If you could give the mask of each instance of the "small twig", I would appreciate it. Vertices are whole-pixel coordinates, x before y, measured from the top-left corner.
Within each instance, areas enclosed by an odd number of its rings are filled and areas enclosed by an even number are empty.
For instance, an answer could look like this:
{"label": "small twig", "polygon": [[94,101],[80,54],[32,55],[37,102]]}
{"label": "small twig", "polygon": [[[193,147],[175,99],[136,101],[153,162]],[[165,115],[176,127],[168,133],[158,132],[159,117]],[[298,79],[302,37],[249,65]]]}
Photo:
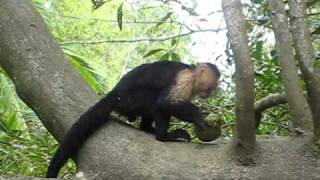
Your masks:
{"label": "small twig", "polygon": [[225,124],[220,127],[223,129],[231,126],[235,126],[236,125],[235,122],[232,122]]}
{"label": "small twig", "polygon": [[[39,7],[36,7],[43,10],[52,15],[57,16],[64,18],[80,20],[91,21],[98,21],[112,23],[118,23],[118,21],[116,20],[110,20],[101,18],[83,17],[69,15],[65,15],[56,13],[50,12],[43,8]],[[123,21],[123,23],[132,24],[150,24],[167,23],[175,23],[180,24],[180,22],[176,21],[157,21],[151,20],[149,21]]]}
{"label": "small twig", "polygon": [[318,13],[310,13],[306,15],[308,16],[315,16],[320,15],[320,12],[316,12]]}
{"label": "small twig", "polygon": [[7,142],[3,141],[0,140],[0,144],[9,145],[7,146],[11,146],[13,145]]}
{"label": "small twig", "polygon": [[267,125],[277,126],[285,129],[289,130],[289,127],[287,125],[275,123],[269,122],[261,122],[262,124]]}
{"label": "small twig", "polygon": [[219,13],[219,14],[223,13],[222,10],[217,10],[213,11],[207,14],[208,16],[212,16],[211,15]]}
{"label": "small twig", "polygon": [[148,42],[158,42],[165,41],[173,39],[180,37],[188,36],[194,33],[205,32],[217,32],[223,30],[221,29],[206,29],[204,30],[196,30],[185,33],[164,37],[156,38],[149,38],[133,39],[107,40],[102,40],[84,41],[79,40],[72,41],[68,41],[60,42],[59,45],[66,45],[83,44],[87,44],[85,45],[94,44],[113,43],[129,43]]}

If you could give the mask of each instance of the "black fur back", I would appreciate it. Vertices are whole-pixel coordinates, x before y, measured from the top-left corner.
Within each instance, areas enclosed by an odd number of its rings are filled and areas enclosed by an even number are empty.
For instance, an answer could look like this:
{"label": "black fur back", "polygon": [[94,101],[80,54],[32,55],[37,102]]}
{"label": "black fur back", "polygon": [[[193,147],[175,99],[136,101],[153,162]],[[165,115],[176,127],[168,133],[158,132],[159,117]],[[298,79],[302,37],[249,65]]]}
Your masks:
{"label": "black fur back", "polygon": [[120,80],[116,86],[119,94],[127,93],[128,91],[136,89],[145,89],[158,90],[160,91],[164,89],[169,87],[174,80],[178,72],[183,69],[191,68],[191,66],[178,62],[168,61],[161,61],[148,64],[144,64],[135,68],[129,72]]}

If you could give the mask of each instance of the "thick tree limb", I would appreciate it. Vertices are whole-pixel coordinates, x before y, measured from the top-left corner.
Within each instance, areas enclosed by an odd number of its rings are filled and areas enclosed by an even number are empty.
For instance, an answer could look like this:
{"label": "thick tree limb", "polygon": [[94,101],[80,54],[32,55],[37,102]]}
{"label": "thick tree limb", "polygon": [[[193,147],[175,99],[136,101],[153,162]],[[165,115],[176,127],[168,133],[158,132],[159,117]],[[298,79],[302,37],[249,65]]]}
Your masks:
{"label": "thick tree limb", "polygon": [[256,128],[259,127],[261,121],[262,113],[265,110],[272,107],[282,104],[287,103],[287,97],[286,93],[282,92],[284,93],[279,93],[271,94],[267,96],[262,98],[254,103],[255,115],[255,124]]}
{"label": "thick tree limb", "polygon": [[282,92],[283,93],[279,93],[271,94],[255,102],[254,107],[255,107],[255,111],[263,111],[267,109],[278,105],[287,103],[287,97],[286,93]]}
{"label": "thick tree limb", "polygon": [[242,5],[240,0],[225,0],[221,2],[228,31],[228,38],[229,38],[231,47],[235,57],[236,71],[236,136],[235,140],[237,145],[239,145],[249,150],[255,148],[255,138],[254,105],[254,84],[253,65],[250,60],[250,51],[248,45],[248,41],[243,13],[242,12]]}
{"label": "thick tree limb", "polygon": [[291,117],[293,127],[292,132],[295,129],[301,129],[307,133],[311,132],[313,128],[312,123],[312,115],[310,109],[306,100],[299,85],[298,70],[293,53],[293,49],[291,45],[292,41],[288,27],[287,18],[283,2],[278,0],[268,0],[268,4],[270,5],[272,12],[272,24],[275,37],[276,41],[276,45],[277,55],[279,60],[279,64],[281,68],[281,77],[283,80],[286,93],[288,97],[288,101]]}
{"label": "thick tree limb", "polygon": [[97,100],[97,98],[88,87],[79,74],[75,73],[72,69],[72,67],[64,57],[62,50],[53,42],[52,37],[40,16],[36,14],[29,1],[9,0],[11,1],[1,1],[0,6],[0,64],[10,76],[15,84],[16,88],[18,94],[24,102],[35,111],[46,127],[57,139],[61,139],[67,130],[79,116],[83,112]]}

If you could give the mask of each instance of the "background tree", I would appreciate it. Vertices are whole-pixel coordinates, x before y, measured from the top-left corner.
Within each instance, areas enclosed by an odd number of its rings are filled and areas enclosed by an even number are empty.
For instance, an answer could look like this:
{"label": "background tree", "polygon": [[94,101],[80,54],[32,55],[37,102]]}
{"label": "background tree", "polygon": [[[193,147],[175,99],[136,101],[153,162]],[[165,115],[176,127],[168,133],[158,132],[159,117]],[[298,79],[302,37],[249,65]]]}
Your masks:
{"label": "background tree", "polygon": [[228,29],[228,36],[232,50],[234,54],[236,70],[236,120],[237,124],[235,141],[237,146],[249,150],[254,149],[255,145],[255,139],[254,104],[254,86],[253,67],[252,63],[250,59],[250,51],[248,45],[248,38],[247,38],[241,1],[233,1],[225,0],[222,4],[227,27]]}
{"label": "background tree", "polygon": [[312,128],[311,119],[311,112],[306,100],[298,83],[299,79],[298,74],[298,69],[296,66],[295,59],[293,53],[293,49],[291,45],[292,38],[291,40],[290,32],[288,27],[286,15],[284,5],[281,1],[273,0],[269,0],[268,3],[270,5],[272,13],[272,25],[275,36],[276,42],[276,53],[279,60],[279,64],[281,68],[281,77],[283,80],[286,93],[288,97],[288,103],[292,118],[292,125],[293,123],[292,131],[298,131],[298,132],[302,130],[310,132]]}
{"label": "background tree", "polygon": [[307,3],[304,1],[296,1],[290,0],[289,2],[291,23],[293,39],[295,44],[295,48],[299,64],[306,86],[310,108],[311,108],[313,116],[315,140],[317,144],[320,144],[320,115],[318,109],[320,109],[320,96],[318,96],[320,92],[320,77],[319,71],[315,66],[315,55],[314,50],[312,45],[311,34],[307,20],[306,7]]}

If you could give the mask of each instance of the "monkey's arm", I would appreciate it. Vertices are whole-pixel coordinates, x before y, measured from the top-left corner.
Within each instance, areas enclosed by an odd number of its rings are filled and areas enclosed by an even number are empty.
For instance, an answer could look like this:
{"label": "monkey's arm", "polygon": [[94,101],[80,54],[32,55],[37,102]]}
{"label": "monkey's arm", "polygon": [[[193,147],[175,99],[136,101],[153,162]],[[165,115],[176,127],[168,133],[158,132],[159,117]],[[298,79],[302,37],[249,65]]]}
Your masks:
{"label": "monkey's arm", "polygon": [[203,117],[201,112],[198,107],[193,104],[190,102],[183,102],[175,103],[165,102],[160,104],[160,109],[161,109],[166,112],[167,112],[171,115],[183,121],[194,123],[198,128],[203,129],[206,127],[206,124]]}
{"label": "monkey's arm", "polygon": [[171,115],[183,121],[194,123],[198,128],[203,129],[207,126],[204,120],[200,110],[194,105],[192,103],[188,102],[171,103],[167,101],[159,101],[158,106],[158,110],[154,118],[155,118],[155,123],[156,127],[155,131],[156,139],[162,141],[176,141],[180,139],[184,139],[185,140],[190,141],[191,139],[190,135],[184,130],[180,129],[178,129],[172,132],[167,132],[169,126],[170,118]]}
{"label": "monkey's arm", "polygon": [[169,125],[170,119],[170,115],[160,110],[158,111],[157,111],[154,117],[155,123],[155,135],[157,140],[162,141],[178,141],[185,140],[190,141],[191,139],[190,135],[184,130],[180,129],[175,130],[171,132],[168,132]]}

